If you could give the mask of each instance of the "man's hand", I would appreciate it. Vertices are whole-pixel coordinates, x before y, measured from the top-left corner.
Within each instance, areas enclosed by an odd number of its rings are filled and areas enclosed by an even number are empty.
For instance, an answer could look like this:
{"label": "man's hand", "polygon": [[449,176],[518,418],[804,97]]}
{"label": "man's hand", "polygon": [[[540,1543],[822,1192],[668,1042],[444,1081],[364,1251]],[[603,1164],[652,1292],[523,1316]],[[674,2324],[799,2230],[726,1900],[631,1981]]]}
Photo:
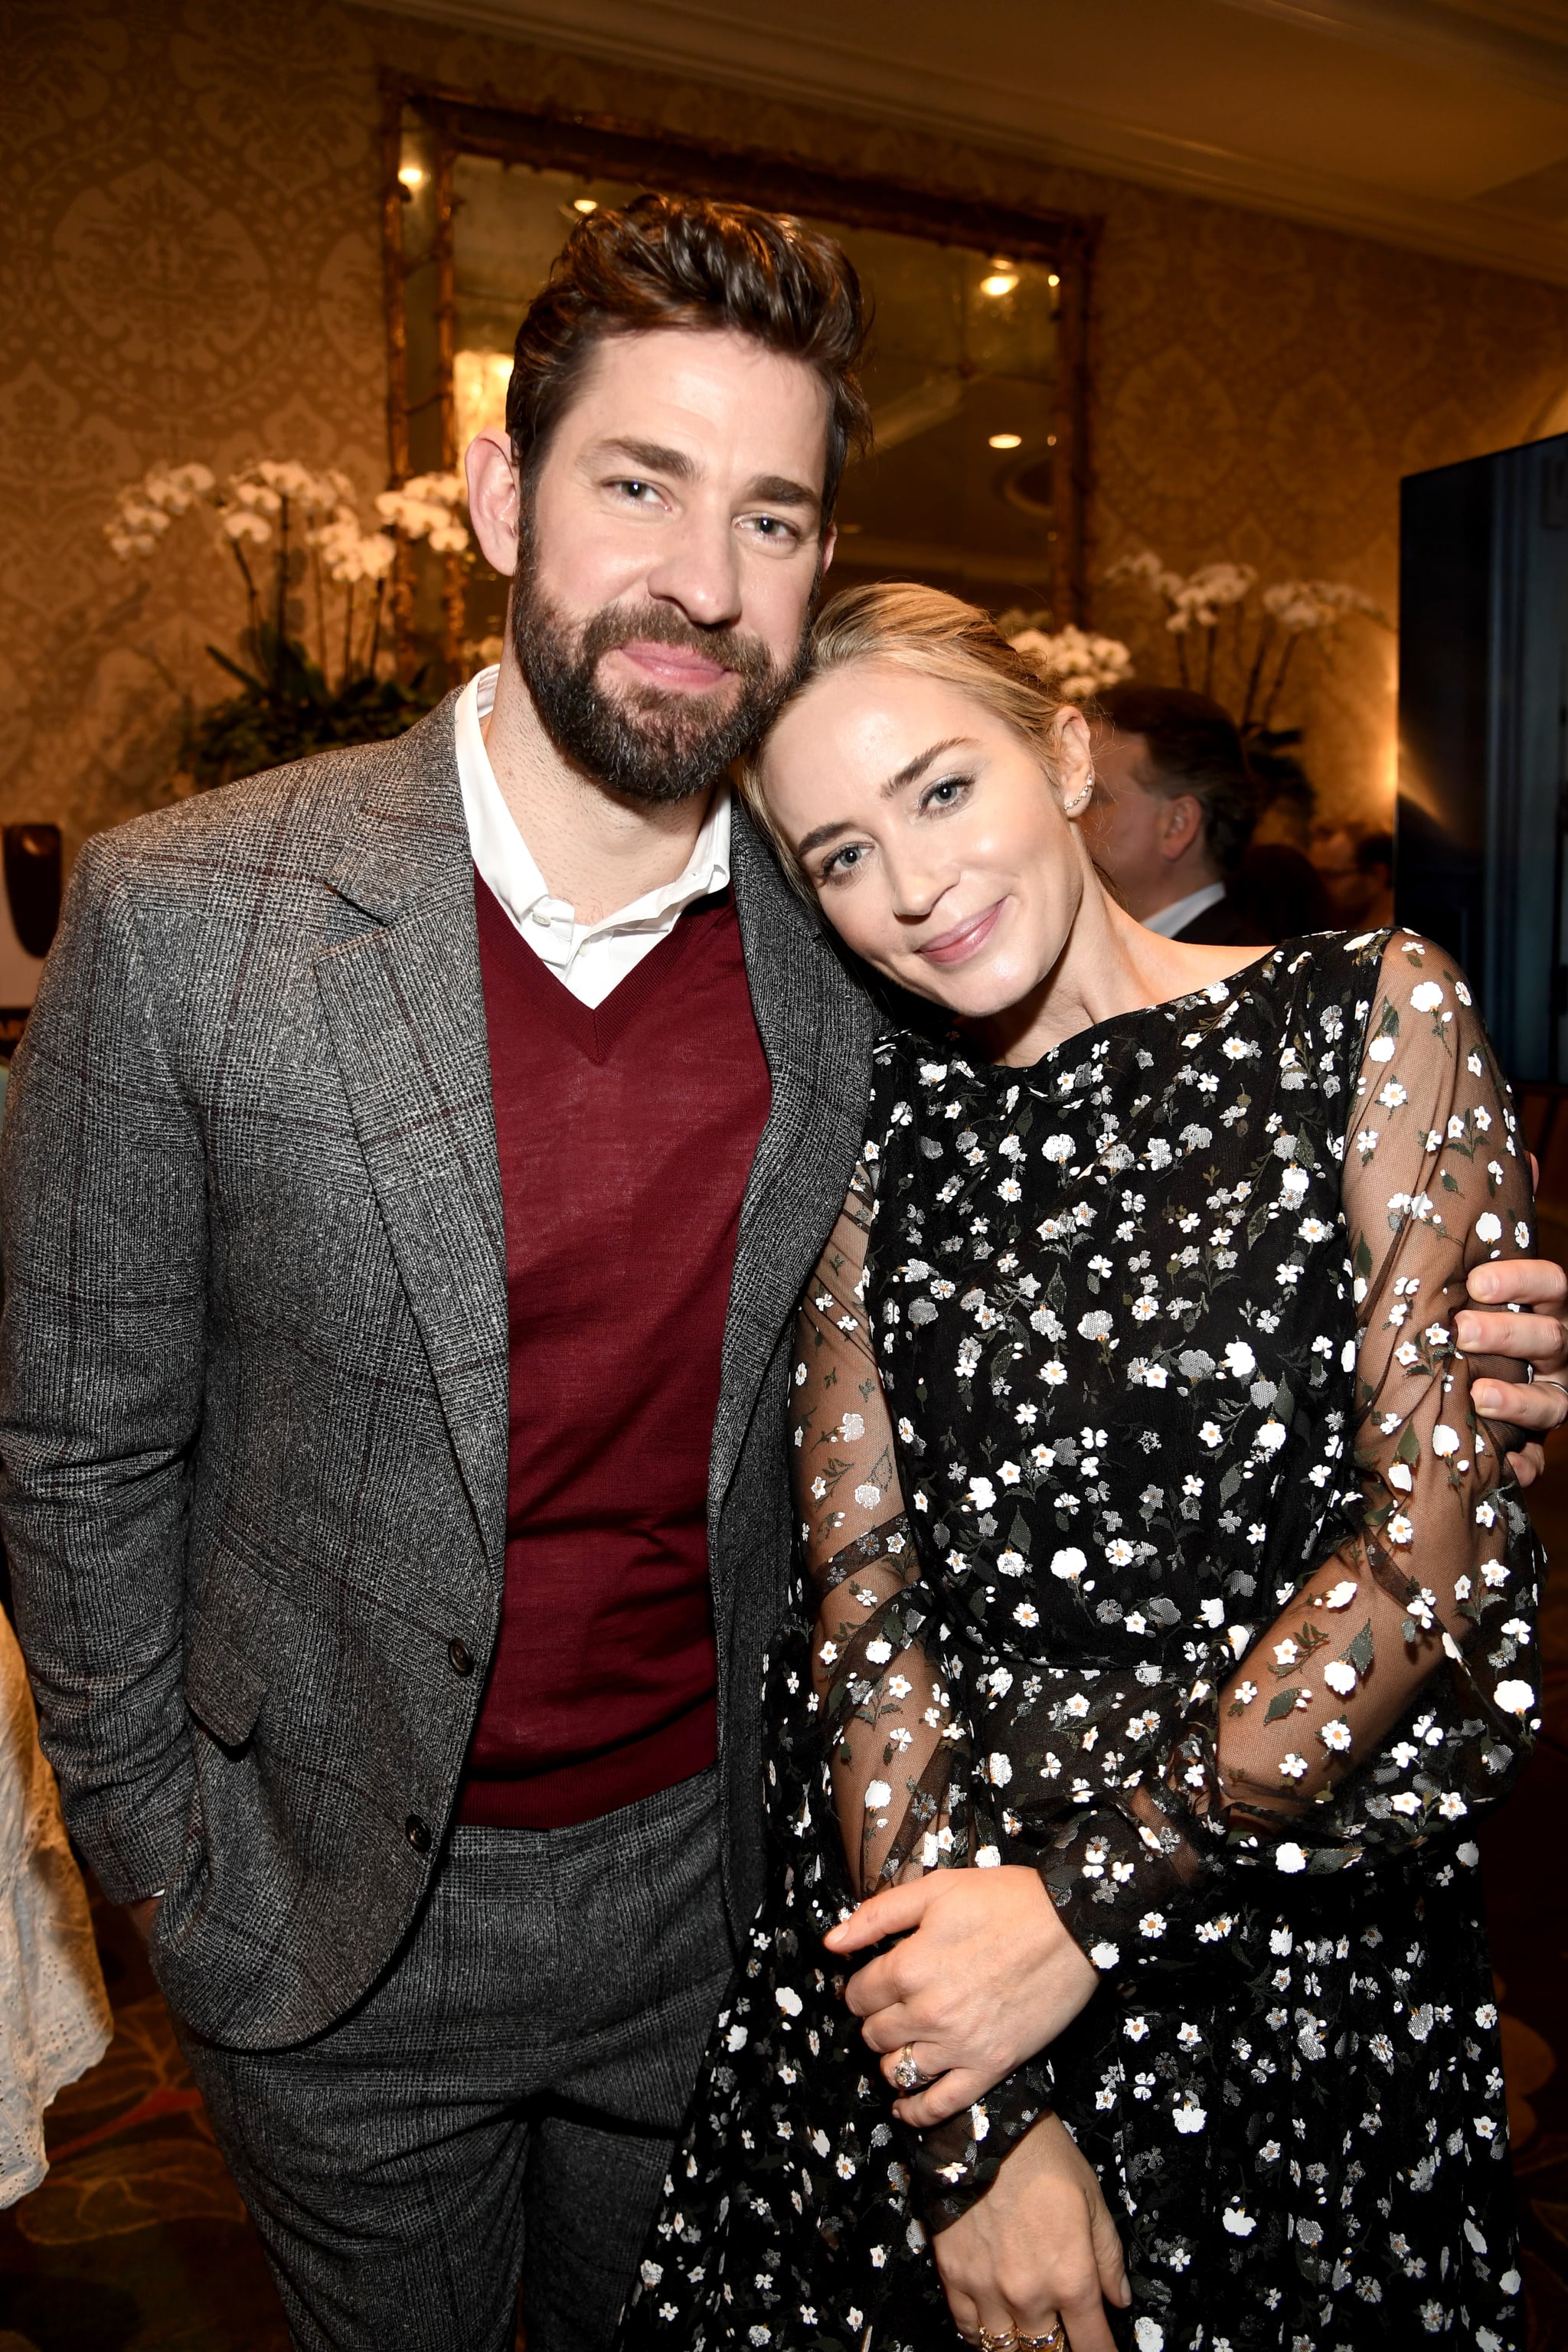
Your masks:
{"label": "man's hand", "polygon": [[1059,2316],[1072,2352],[1115,2352],[1103,2303],[1125,2308],[1132,2300],[1119,2239],[1096,2174],[1055,2116],[1043,2118],[1005,2158],[988,2192],[933,2239],[933,2253],[950,2309],[960,2333],[975,2344],[982,2330],[998,2339],[1047,2337]]}
{"label": "man's hand", "polygon": [[[1555,1262],[1521,1260],[1485,1263],[1470,1271],[1467,1288],[1478,1307],[1460,1310],[1455,1321],[1455,1341],[1466,1355],[1500,1357],[1534,1367],[1534,1381],[1478,1381],[1472,1392],[1476,1409],[1487,1417],[1524,1430],[1549,1433],[1568,1420],[1568,1391],[1556,1383],[1568,1379],[1568,1275]],[[1521,1486],[1528,1486],[1544,1468],[1543,1447],[1533,1441],[1509,1456],[1509,1465]],[[1505,1311],[1510,1302],[1527,1310],[1517,1314]]]}
{"label": "man's hand", "polygon": [[144,1946],[149,1942],[153,1924],[162,1899],[159,1895],[130,1904],[126,1906],[128,1914]]}
{"label": "man's hand", "polygon": [[896,1935],[903,1940],[855,1974],[847,1990],[847,2006],[864,2019],[863,2038],[883,2058],[882,2072],[891,2084],[899,2053],[910,2044],[921,2073],[941,2080],[895,2104],[894,2112],[904,2123],[923,2128],[955,2115],[1052,2041],[1086,2005],[1099,1982],[1095,1970],[1060,1919],[1037,1874],[1027,1867],[942,1870],[873,1895],[823,1939],[835,1956],[861,1950]]}

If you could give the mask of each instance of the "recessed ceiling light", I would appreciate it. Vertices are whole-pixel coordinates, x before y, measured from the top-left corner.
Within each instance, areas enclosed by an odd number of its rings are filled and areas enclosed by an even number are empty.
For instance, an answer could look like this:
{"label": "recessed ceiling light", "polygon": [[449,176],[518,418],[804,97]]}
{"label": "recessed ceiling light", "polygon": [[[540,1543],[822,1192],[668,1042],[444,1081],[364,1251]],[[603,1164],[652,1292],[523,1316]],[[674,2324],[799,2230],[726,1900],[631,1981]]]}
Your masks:
{"label": "recessed ceiling light", "polygon": [[422,166],[416,163],[409,162],[401,165],[397,175],[401,184],[411,190],[416,189],[423,184],[426,175]]}
{"label": "recessed ceiling light", "polygon": [[1022,443],[1022,437],[1018,433],[1003,432],[991,435],[988,438],[988,446],[995,450],[1007,451],[1019,447]]}
{"label": "recessed ceiling light", "polygon": [[579,197],[574,201],[574,209],[584,215],[590,215],[597,209],[597,201],[590,197]]}
{"label": "recessed ceiling light", "polygon": [[980,281],[980,290],[988,297],[1000,298],[1012,292],[1018,283],[1017,268],[1004,257],[994,256],[991,259],[990,273]]}

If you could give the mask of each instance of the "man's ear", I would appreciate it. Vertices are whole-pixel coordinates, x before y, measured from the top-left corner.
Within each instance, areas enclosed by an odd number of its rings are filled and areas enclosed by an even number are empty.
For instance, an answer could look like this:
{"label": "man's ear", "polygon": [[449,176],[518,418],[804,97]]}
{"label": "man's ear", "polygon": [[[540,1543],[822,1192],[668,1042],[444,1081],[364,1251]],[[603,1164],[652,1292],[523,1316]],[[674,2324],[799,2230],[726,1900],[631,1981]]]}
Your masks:
{"label": "man's ear", "polygon": [[820,544],[819,572],[825,575],[831,564],[836,548],[837,536],[837,527],[836,523],[829,525],[822,536]]}
{"label": "man's ear", "polygon": [[1159,834],[1159,845],[1162,857],[1173,863],[1184,855],[1203,828],[1203,805],[1194,794],[1180,794],[1166,800]]}
{"label": "man's ear", "polygon": [[485,429],[470,443],[465,458],[470,523],[485,558],[502,578],[511,579],[517,565],[521,494],[516,467],[508,436],[494,429]]}

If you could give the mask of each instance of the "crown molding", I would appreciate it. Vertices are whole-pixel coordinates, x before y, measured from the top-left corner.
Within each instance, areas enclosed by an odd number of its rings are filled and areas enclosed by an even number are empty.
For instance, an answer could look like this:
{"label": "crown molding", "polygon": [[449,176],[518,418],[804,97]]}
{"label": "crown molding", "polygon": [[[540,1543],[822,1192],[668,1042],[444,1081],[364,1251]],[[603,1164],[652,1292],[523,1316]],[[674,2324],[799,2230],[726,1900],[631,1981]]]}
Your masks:
{"label": "crown molding", "polygon": [[1483,78],[1536,98],[1557,95],[1568,100],[1568,10],[1525,6],[1497,0],[1222,0],[1222,5],[1291,25],[1306,32]]}
{"label": "crown molding", "polygon": [[[1568,285],[1568,230],[1477,203],[1428,199],[1178,136],[1075,104],[1058,103],[997,72],[941,70],[885,56],[850,38],[787,31],[716,0],[350,0],[355,4],[759,92],[881,122],[895,121],[1044,163],[1107,173],[1520,276]],[[1401,19],[1405,38],[1412,14],[1459,22],[1458,9],[1435,0],[1245,0],[1226,4],[1316,25],[1323,33],[1351,34],[1350,23]],[[1547,47],[1486,18],[1488,43],[1503,36]],[[1568,45],[1563,46],[1561,69],[1568,96]]]}

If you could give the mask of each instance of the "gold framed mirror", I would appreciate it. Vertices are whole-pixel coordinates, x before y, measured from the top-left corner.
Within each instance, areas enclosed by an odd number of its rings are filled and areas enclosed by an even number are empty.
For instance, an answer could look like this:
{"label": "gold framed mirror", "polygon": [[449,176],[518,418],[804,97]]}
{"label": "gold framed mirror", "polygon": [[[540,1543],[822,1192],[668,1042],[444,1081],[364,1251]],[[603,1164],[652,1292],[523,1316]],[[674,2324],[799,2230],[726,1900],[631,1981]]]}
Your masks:
{"label": "gold framed mirror", "polygon": [[[691,141],[608,119],[519,111],[389,77],[384,85],[384,222],[392,478],[453,468],[476,429],[501,422],[516,327],[576,215],[651,189],[719,196],[795,213],[839,237],[862,276],[877,315],[865,383],[878,428],[876,451],[847,472],[838,501],[834,586],[878,577],[921,578],[991,608],[1048,616],[1052,627],[1085,619],[1089,542],[1091,268],[1098,224],[1084,216],[988,205],[962,194],[838,173],[782,155]],[[506,586],[482,564],[419,550],[404,559],[395,598],[400,659],[409,667],[436,661],[453,683],[497,652]]]}

